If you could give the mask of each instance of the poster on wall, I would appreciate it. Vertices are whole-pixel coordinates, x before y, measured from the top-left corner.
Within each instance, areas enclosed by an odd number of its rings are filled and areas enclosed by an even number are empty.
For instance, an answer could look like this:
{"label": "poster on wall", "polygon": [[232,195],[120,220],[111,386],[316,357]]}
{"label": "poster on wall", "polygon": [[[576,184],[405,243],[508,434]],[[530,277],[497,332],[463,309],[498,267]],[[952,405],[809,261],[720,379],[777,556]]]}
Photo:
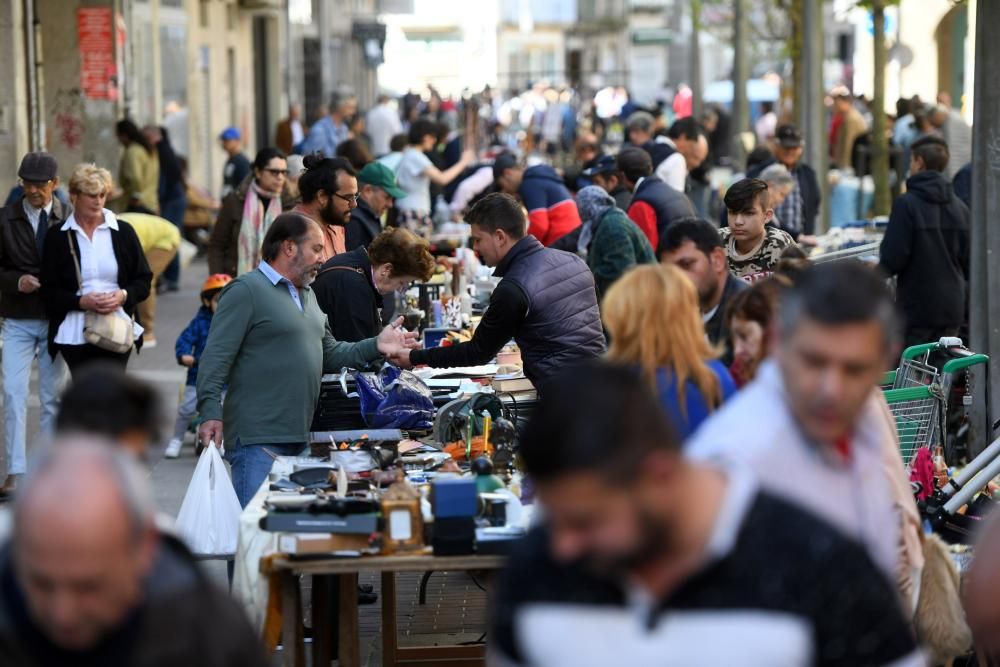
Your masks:
{"label": "poster on wall", "polygon": [[81,88],[85,98],[93,100],[113,100],[117,98],[116,65],[114,43],[114,28],[112,7],[83,7],[77,9],[78,39],[80,58]]}

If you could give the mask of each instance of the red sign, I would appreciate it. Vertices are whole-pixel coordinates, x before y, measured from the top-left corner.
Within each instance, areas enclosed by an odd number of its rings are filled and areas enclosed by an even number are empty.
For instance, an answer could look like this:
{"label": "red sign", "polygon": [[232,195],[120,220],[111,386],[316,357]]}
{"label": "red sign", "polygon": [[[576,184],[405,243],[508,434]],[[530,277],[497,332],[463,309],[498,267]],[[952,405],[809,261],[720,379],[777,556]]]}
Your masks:
{"label": "red sign", "polygon": [[111,7],[84,7],[77,10],[81,79],[81,87],[85,98],[99,100],[113,99],[115,94],[116,65],[114,51],[113,15]]}

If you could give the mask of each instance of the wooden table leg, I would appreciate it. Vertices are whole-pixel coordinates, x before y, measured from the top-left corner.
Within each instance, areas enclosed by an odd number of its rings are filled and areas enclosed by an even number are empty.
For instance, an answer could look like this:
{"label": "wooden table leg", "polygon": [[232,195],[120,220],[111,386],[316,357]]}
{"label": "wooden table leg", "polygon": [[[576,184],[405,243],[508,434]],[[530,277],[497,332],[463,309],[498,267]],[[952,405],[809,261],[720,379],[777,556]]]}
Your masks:
{"label": "wooden table leg", "polygon": [[358,577],[357,573],[339,575],[339,667],[360,667],[358,600],[357,590],[358,582]]}
{"label": "wooden table leg", "polygon": [[382,614],[383,662],[383,667],[395,667],[397,660],[397,640],[396,595],[395,572],[383,572],[381,578]]}
{"label": "wooden table leg", "polygon": [[299,578],[289,572],[282,572],[282,624],[283,663],[285,667],[304,667],[303,614],[301,599],[301,591],[299,585]]}
{"label": "wooden table leg", "polygon": [[331,621],[331,607],[333,603],[331,592],[333,585],[333,577],[329,575],[313,575],[312,580],[312,650],[314,667],[329,667],[333,658],[332,647],[333,633],[337,632]]}

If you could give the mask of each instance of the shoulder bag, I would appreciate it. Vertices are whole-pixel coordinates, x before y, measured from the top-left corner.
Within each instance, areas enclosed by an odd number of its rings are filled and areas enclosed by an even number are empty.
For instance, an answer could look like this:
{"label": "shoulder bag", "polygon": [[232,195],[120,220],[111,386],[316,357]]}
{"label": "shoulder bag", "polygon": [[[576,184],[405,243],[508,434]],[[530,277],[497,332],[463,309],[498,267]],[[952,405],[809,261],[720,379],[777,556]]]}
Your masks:
{"label": "shoulder bag", "polygon": [[[114,353],[123,354],[129,352],[134,344],[134,316],[129,320],[120,317],[115,313],[102,314],[88,310],[85,313],[83,332],[86,342],[97,347]],[[83,285],[80,262],[76,252],[71,234],[66,234],[81,294],[83,290]]]}

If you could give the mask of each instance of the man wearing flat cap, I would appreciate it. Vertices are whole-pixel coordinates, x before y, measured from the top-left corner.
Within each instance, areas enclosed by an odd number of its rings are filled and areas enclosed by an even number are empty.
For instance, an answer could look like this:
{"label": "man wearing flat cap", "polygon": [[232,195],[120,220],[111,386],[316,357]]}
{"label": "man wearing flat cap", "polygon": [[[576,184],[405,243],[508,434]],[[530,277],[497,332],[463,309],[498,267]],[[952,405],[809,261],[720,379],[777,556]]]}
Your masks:
{"label": "man wearing flat cap", "polygon": [[39,367],[39,395],[41,403],[41,433],[51,432],[67,373],[64,361],[44,353],[48,334],[48,322],[39,293],[40,283],[41,253],[47,229],[64,224],[71,212],[53,195],[59,183],[57,162],[52,155],[41,151],[24,155],[18,174],[24,193],[20,199],[0,210],[0,316],[4,321],[2,332],[3,349],[2,364],[4,402],[4,435],[6,446],[6,477],[0,492],[0,498],[12,495],[19,476],[25,472],[26,462],[27,405],[32,364],[37,355]]}

